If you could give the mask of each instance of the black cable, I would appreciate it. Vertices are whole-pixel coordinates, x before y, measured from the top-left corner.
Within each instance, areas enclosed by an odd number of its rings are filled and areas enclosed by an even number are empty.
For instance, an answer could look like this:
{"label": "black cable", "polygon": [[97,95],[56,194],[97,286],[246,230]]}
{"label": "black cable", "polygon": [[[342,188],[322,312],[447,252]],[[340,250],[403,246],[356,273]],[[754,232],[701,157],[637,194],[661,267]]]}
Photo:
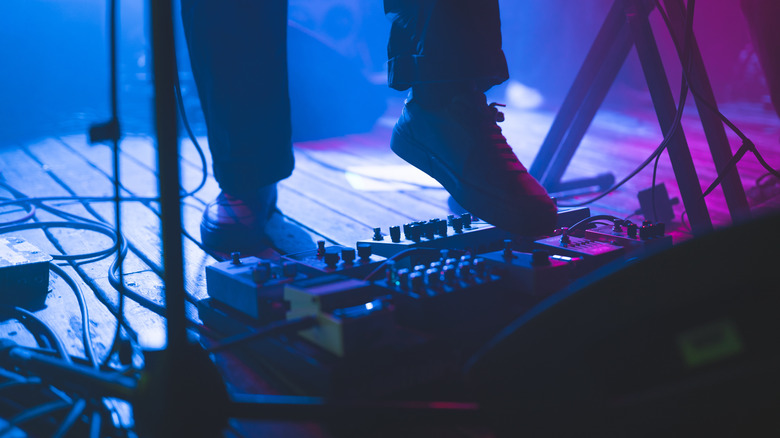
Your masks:
{"label": "black cable", "polygon": [[[694,13],[695,0],[688,3],[688,10],[685,16],[685,22],[684,27],[685,29],[683,55],[682,53],[683,81],[690,87],[688,80],[688,73],[691,68],[692,60],[691,51]],[[660,152],[656,157],[654,162],[651,186],[651,200],[653,215],[653,221],[657,223],[656,192],[656,182],[658,166],[661,156]],[[659,1],[656,0],[656,6],[662,16],[668,17]],[[672,32],[671,26],[669,27],[670,35]]]}
{"label": "black cable", "polygon": [[181,120],[184,127],[198,154],[201,162],[202,172],[202,177],[197,187],[191,191],[182,193],[181,198],[192,196],[203,188],[207,182],[208,172],[208,167],[206,158],[202,148],[193,132],[186,113],[181,90],[178,66],[174,78],[174,87]]}
{"label": "black cable", "polygon": [[[116,237],[115,231],[104,222],[99,222],[43,204],[42,201],[51,199],[39,199],[27,197],[6,184],[0,183],[18,196],[23,196],[16,202],[41,201],[40,206],[41,208],[61,217],[72,219],[72,221],[60,222],[54,222],[54,227],[81,229],[88,227],[92,230],[99,232],[112,239]],[[76,260],[84,260],[95,261],[114,252],[113,245],[103,256],[96,253],[83,254],[75,256],[71,255],[67,256],[54,255],[53,258],[66,259],[74,268],[78,267],[72,263]],[[154,307],[154,303],[126,287],[125,294],[144,307]],[[116,316],[118,311],[114,309],[108,297],[98,288],[93,288],[97,298],[103,303],[112,314]],[[109,283],[116,289],[118,278],[115,273],[118,260],[116,257],[109,270]],[[24,226],[32,228],[40,227],[46,231],[45,223],[38,222],[33,224],[24,224]],[[120,322],[130,336],[134,338],[135,334],[131,327],[125,323]],[[122,246],[118,257],[124,258],[126,251],[126,247]],[[9,231],[13,231],[13,228],[0,227],[0,234]],[[64,200],[77,199],[76,197],[53,197],[57,200]],[[103,198],[102,201],[110,201],[112,198]],[[160,309],[149,309],[153,311]]]}
{"label": "black cable", "polygon": [[99,363],[94,352],[94,348],[92,342],[92,337],[89,328],[89,322],[90,320],[88,310],[83,293],[78,283],[74,280],[60,267],[53,263],[49,263],[49,268],[68,284],[73,291],[77,299],[81,314],[82,326],[82,340],[84,347],[85,355],[95,369],[99,369]]}
{"label": "black cable", "polygon": [[595,221],[602,220],[608,220],[614,223],[616,221],[623,220],[611,215],[595,215],[581,220],[569,227],[569,231],[573,231],[578,229],[582,227]]}
{"label": "black cable", "polygon": [[[19,223],[25,222],[35,216],[36,212],[36,208],[34,204],[27,203],[22,208],[22,210],[28,212],[21,217],[2,222],[0,222],[0,226],[4,226]],[[13,213],[19,210],[11,210],[13,211],[7,211],[1,214],[6,214]]]}
{"label": "black cable", "polygon": [[39,385],[43,382],[38,378],[28,378],[22,381],[14,380],[0,384],[0,392],[18,387],[21,387],[29,385]]}
{"label": "black cable", "polygon": [[[724,168],[718,171],[718,176],[703,194],[702,198],[706,196],[714,190],[721,182],[724,177],[735,167],[737,163],[748,151],[752,152],[762,166],[770,173],[779,178],[780,178],[780,172],[769,165],[757,149],[754,143],[729,119],[712,103],[702,97],[700,93],[692,86],[689,91],[698,99],[698,101],[718,116],[718,118],[732,130],[741,140],[742,144],[735,155]],[[659,0],[655,0],[665,24],[669,31],[678,54],[680,53],[680,46],[673,31],[671,21],[666,13],[660,6]],[[688,21],[692,21],[695,0],[693,2],[689,0],[688,11],[690,18]],[[687,73],[684,68],[683,73],[687,80]],[[690,31],[686,28],[686,32]]]}
{"label": "black cable", "polygon": [[44,322],[35,315],[27,310],[19,307],[0,306],[0,312],[10,316],[16,319],[29,330],[32,334],[42,335],[47,337],[51,347],[58,353],[59,357],[67,363],[72,364],[72,360],[59,336]]}
{"label": "black cable", "polygon": [[2,368],[0,366],[0,376],[4,378],[9,380],[20,381],[25,381],[27,378],[18,374]]}
{"label": "black cable", "polygon": [[[570,204],[558,204],[559,207],[569,208],[580,207],[590,204],[606,196],[619,188],[635,176],[641,171],[654,159],[656,160],[656,166],[661,153],[665,150],[680,125],[689,88],[685,65],[684,65],[681,83],[681,90],[676,114],[672,125],[660,144],[651,154],[647,159],[622,180],[598,195],[586,201]],[[689,47],[693,40],[688,35],[687,27],[692,28],[692,20],[686,20],[686,34],[684,44]],[[655,194],[655,169],[654,171],[652,192],[653,198],[653,208],[655,208],[654,196]],[[660,3],[656,0],[656,6],[661,14],[665,15]],[[688,59],[688,64],[690,64],[690,58],[686,56],[682,59]],[[671,34],[671,27],[669,28]]]}
{"label": "black cable", "polygon": [[[0,226],[0,234],[8,232],[29,229],[61,228],[84,229],[101,233],[112,239],[112,247],[90,253],[73,255],[55,254],[51,256],[55,259],[68,261],[89,259],[93,261],[98,258],[108,256],[116,251],[116,241],[117,235],[114,229],[104,223],[88,219],[41,203],[39,207],[50,212],[77,220],[65,222],[42,222],[12,225],[8,226]],[[165,318],[165,308],[145,297],[136,291],[123,285],[124,295],[151,311]],[[127,256],[127,245],[125,240],[120,234],[120,250],[109,270],[108,276],[109,284],[118,290],[122,287],[118,273],[119,262]],[[7,201],[0,203],[0,205],[40,201],[35,198],[24,197],[13,201]],[[54,197],[54,200],[82,200],[77,197]],[[110,201],[110,198],[100,198],[101,201]],[[120,321],[121,325],[127,329],[127,325]],[[119,312],[111,310],[115,315]],[[195,325],[194,320],[189,323]],[[4,186],[8,185],[0,183]]]}
{"label": "black cable", "polygon": [[71,406],[72,403],[61,401],[56,401],[44,404],[43,404],[25,411],[8,420],[8,424],[4,428],[0,429],[0,437],[1,437],[13,430],[18,425],[35,419],[42,416],[65,409]]}
{"label": "black cable", "polygon": [[93,412],[90,423],[90,438],[100,438],[100,434],[102,423],[102,417],[99,411],[97,410]]}
{"label": "black cable", "polygon": [[374,277],[385,269],[390,262],[394,262],[402,258],[411,256],[420,253],[431,253],[433,252],[440,253],[441,250],[433,248],[423,247],[414,247],[399,252],[395,254],[388,258],[378,266],[370,273],[364,277],[364,281],[372,281]]}
{"label": "black cable", "polygon": [[640,172],[667,147],[679,126],[681,121],[682,116],[687,94],[687,81],[682,81],[686,84],[683,87],[684,91],[681,95],[678,105],[676,115],[671,127],[658,147],[651,153],[649,157],[623,179],[598,195],[586,201],[570,204],[563,204],[559,203],[558,207],[568,208],[581,207],[592,203],[608,195],[626,183]]}
{"label": "black cable", "polygon": [[227,349],[266,337],[295,332],[313,327],[318,324],[316,317],[312,316],[284,320],[270,323],[262,327],[256,328],[225,339],[208,348],[207,352],[212,353]]}
{"label": "black cable", "polygon": [[84,399],[78,399],[73,405],[70,411],[55,433],[52,436],[52,438],[63,438],[71,429],[76,423],[81,415],[84,411],[86,407],[87,403]]}
{"label": "black cable", "polygon": [[10,226],[0,227],[0,234],[4,234],[8,232],[35,229],[47,230],[50,228],[65,228],[94,231],[103,234],[112,238],[114,246],[89,253],[77,254],[50,254],[53,259],[66,261],[73,260],[90,259],[102,257],[115,251],[115,246],[117,242],[114,230],[99,223],[88,223],[46,221],[48,222],[41,222],[11,225]]}

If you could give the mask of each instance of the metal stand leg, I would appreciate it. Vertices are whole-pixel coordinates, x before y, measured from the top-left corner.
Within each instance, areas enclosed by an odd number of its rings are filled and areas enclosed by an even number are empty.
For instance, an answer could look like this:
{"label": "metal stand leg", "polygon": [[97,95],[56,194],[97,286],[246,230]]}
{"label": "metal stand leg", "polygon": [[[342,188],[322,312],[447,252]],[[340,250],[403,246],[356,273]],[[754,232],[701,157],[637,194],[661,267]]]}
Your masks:
{"label": "metal stand leg", "polygon": [[[694,39],[690,44],[691,71],[688,77],[690,88],[696,92],[693,96],[696,103],[697,108],[714,163],[719,175],[733,157],[723,123],[714,110],[718,108],[709,78],[706,71],[697,41]],[[733,222],[740,222],[751,218],[748,201],[738,172],[734,171],[725,176],[721,184],[731,218]],[[678,41],[683,41],[685,16],[685,9],[681,0],[663,0]]]}
{"label": "metal stand leg", "polygon": [[[610,174],[564,182],[561,178],[632,47],[636,46],[662,131],[666,134],[674,122],[676,106],[648,18],[649,14],[654,8],[653,2],[645,0],[615,0],[604,22],[529,171],[552,194],[597,186],[602,191],[614,182],[614,176]],[[678,128],[668,148],[669,155],[694,234],[698,235],[711,231],[713,227],[702,193],[700,184],[682,128]],[[690,87],[697,91],[696,103],[716,167],[721,171],[733,156],[721,121],[707,103],[714,107],[715,100],[695,38],[691,43],[691,71],[688,76]],[[732,218],[736,222],[751,217],[746,197],[737,171],[724,177],[723,188]],[[683,41],[685,11],[683,0],[664,0],[678,40]]]}
{"label": "metal stand leg", "polygon": [[[669,132],[674,123],[676,108],[675,102],[649,22],[646,17],[641,17],[633,12],[642,7],[641,0],[628,0],[627,11],[628,22],[633,34],[637,50],[662,132]],[[690,220],[692,231],[696,235],[712,231],[712,224],[707,207],[704,201],[700,184],[688,145],[681,125],[676,130],[667,148],[670,159],[686,210]]]}

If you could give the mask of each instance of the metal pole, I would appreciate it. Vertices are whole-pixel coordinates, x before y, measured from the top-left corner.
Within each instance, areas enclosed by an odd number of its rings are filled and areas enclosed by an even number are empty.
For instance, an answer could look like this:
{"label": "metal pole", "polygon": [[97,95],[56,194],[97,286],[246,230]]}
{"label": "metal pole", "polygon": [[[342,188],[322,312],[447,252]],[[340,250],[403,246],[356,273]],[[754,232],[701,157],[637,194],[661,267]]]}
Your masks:
{"label": "metal pole", "polygon": [[151,24],[155,122],[156,128],[159,184],[162,224],[162,247],[164,270],[163,276],[167,314],[167,344],[169,351],[180,351],[186,343],[185,292],[184,287],[180,195],[180,173],[179,164],[176,99],[174,89],[174,78],[177,73],[175,58],[173,24],[173,10],[171,0],[151,0]]}

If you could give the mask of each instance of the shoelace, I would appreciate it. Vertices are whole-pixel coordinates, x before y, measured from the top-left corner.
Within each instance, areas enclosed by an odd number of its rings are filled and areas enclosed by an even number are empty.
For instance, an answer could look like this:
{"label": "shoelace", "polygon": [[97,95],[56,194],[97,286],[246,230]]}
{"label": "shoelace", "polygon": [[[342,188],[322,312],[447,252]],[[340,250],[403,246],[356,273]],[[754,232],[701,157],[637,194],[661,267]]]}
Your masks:
{"label": "shoelace", "polygon": [[488,105],[491,122],[486,124],[487,128],[490,132],[490,137],[496,147],[498,153],[498,157],[501,159],[502,163],[506,165],[507,170],[513,172],[523,172],[525,170],[511,148],[497,123],[503,122],[505,119],[504,113],[499,110],[498,107],[505,107],[506,105],[494,102]]}

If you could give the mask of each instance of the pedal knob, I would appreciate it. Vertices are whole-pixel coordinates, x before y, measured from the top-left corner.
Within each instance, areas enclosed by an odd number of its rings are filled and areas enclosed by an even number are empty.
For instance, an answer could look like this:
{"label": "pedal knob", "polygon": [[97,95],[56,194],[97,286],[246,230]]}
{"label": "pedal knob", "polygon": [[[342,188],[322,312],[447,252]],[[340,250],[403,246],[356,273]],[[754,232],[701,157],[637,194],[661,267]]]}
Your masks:
{"label": "pedal knob", "polygon": [[423,292],[425,288],[425,284],[423,274],[418,271],[409,274],[409,280],[410,286],[412,291],[419,293]]}
{"label": "pedal knob", "polygon": [[412,228],[413,224],[412,223],[408,223],[403,225],[403,232],[406,240],[412,240],[411,238],[412,232]]}
{"label": "pedal knob", "polygon": [[549,253],[544,250],[534,250],[532,253],[532,257],[531,266],[547,266],[551,264],[549,257]]}
{"label": "pedal knob", "polygon": [[468,283],[471,279],[471,264],[465,261],[463,261],[458,264],[457,271],[457,276]]}
{"label": "pedal knob", "polygon": [[362,260],[369,260],[372,254],[372,248],[370,244],[364,242],[362,243],[358,243],[357,246],[357,253],[358,257]]}
{"label": "pedal knob", "polygon": [[455,233],[462,233],[463,227],[463,219],[461,218],[453,218],[452,223],[452,227]]}
{"label": "pedal knob", "polygon": [[503,241],[504,245],[503,250],[503,258],[506,260],[510,260],[515,257],[514,256],[512,248],[512,241],[509,239],[507,239]]}
{"label": "pedal knob", "polygon": [[402,290],[408,290],[410,286],[409,283],[410,273],[409,269],[403,268],[404,269],[399,269],[397,272],[399,285]]}
{"label": "pedal knob", "polygon": [[568,227],[562,227],[561,230],[561,237],[560,242],[563,246],[567,246],[571,243],[571,239],[569,235],[569,231]]}
{"label": "pedal knob", "polygon": [[392,242],[396,243],[400,242],[401,238],[401,230],[400,226],[394,226],[389,229],[390,233],[390,237]]}
{"label": "pedal knob", "polygon": [[456,277],[456,267],[451,265],[447,265],[442,268],[441,275],[445,283],[451,285],[455,283]]}
{"label": "pedal knob", "polygon": [[284,277],[291,278],[295,277],[297,274],[297,264],[293,262],[287,262],[282,265],[282,273]]}
{"label": "pedal knob", "polygon": [[463,227],[468,229],[471,228],[472,224],[472,215],[469,213],[465,213],[461,216]]}
{"label": "pedal knob", "polygon": [[409,231],[406,235],[407,239],[411,240],[415,242],[419,243],[421,239],[421,226],[418,224],[411,224],[409,227]]}
{"label": "pedal knob", "polygon": [[341,258],[345,263],[349,264],[353,263],[356,257],[356,250],[353,248],[343,248],[341,251]]}
{"label": "pedal knob", "polygon": [[229,255],[231,255],[231,263],[234,265],[241,265],[240,254],[240,252],[233,252]]}
{"label": "pedal knob", "polygon": [[614,225],[613,226],[612,231],[616,233],[619,233],[623,231],[622,227],[623,223],[623,220],[619,220],[619,219],[614,221]]}
{"label": "pedal knob", "polygon": [[436,223],[438,228],[437,232],[440,236],[445,237],[448,235],[448,224],[445,220],[440,220]]}
{"label": "pedal knob", "polygon": [[480,258],[475,258],[473,261],[474,270],[477,275],[481,277],[485,275],[486,273],[486,267],[484,259]]}
{"label": "pedal knob", "polygon": [[645,240],[649,239],[653,237],[654,230],[652,224],[643,224],[639,229],[639,236],[640,240]]}
{"label": "pedal knob", "polygon": [[381,228],[374,228],[373,231],[374,232],[373,236],[373,240],[376,241],[380,241],[384,240],[384,238],[381,232]]}
{"label": "pedal knob", "polygon": [[339,251],[338,248],[328,248],[324,255],[324,261],[327,266],[331,268],[336,267],[340,259]]}
{"label": "pedal knob", "polygon": [[428,222],[421,225],[423,236],[428,240],[434,240],[436,235],[437,225],[434,220]]}
{"label": "pedal knob", "polygon": [[424,276],[425,282],[429,288],[433,289],[437,289],[440,285],[441,280],[440,279],[440,271],[435,268],[431,268],[426,270]]}
{"label": "pedal knob", "polygon": [[638,229],[637,225],[633,223],[629,223],[626,228],[627,236],[628,237],[632,239],[636,239],[637,235],[637,231]]}
{"label": "pedal knob", "polygon": [[259,262],[259,263],[251,269],[251,273],[253,281],[257,284],[263,284],[268,281],[271,277],[271,266],[268,261]]}
{"label": "pedal knob", "polygon": [[324,256],[325,252],[325,246],[326,242],[324,240],[320,240],[318,241],[317,242],[317,256],[319,257]]}

